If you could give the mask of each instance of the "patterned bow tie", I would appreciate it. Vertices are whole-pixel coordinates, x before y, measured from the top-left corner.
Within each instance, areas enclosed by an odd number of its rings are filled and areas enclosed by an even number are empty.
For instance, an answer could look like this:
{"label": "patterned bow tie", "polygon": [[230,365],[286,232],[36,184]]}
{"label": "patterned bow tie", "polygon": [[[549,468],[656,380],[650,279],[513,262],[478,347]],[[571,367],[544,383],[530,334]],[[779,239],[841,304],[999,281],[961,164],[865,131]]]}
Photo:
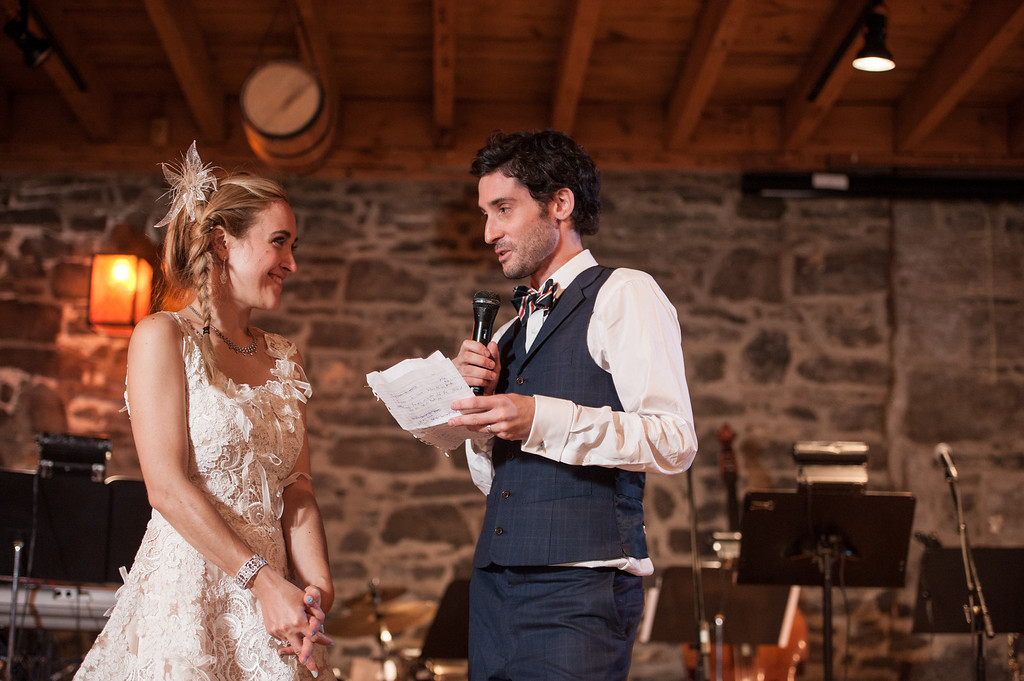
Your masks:
{"label": "patterned bow tie", "polygon": [[512,302],[518,312],[519,319],[523,320],[536,309],[550,309],[554,304],[556,295],[559,287],[552,279],[548,279],[539,291],[522,285],[515,287],[513,294]]}

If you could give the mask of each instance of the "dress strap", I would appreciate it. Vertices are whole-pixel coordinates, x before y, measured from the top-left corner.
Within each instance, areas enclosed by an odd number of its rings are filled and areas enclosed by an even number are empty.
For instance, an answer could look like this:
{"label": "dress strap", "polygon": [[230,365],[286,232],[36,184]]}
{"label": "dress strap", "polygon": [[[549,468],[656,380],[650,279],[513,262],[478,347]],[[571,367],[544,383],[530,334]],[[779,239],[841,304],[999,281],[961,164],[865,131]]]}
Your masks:
{"label": "dress strap", "polygon": [[299,350],[296,345],[286,338],[277,334],[259,331],[263,336],[268,353],[277,360],[277,366],[270,372],[284,383],[295,389],[297,398],[304,402],[312,395],[312,389],[303,367],[294,359]]}
{"label": "dress strap", "polygon": [[194,336],[196,332],[193,326],[186,320],[183,317],[179,312],[167,310],[168,311],[162,311],[161,314],[167,314],[173,318],[177,324],[183,336],[188,337]]}

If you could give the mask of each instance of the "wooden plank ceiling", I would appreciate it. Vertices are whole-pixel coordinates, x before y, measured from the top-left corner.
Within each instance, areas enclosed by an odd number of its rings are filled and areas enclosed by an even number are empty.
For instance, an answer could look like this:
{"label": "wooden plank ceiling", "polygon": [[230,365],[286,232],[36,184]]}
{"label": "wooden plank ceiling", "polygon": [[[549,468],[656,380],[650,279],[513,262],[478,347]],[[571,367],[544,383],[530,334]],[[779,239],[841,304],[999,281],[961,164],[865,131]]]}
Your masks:
{"label": "wooden plank ceiling", "polygon": [[[28,67],[11,37],[0,37],[0,170],[156,170],[156,163],[175,157],[196,138],[202,155],[226,167],[242,164],[266,168],[246,140],[238,93],[253,70],[272,59],[296,59],[317,74],[326,94],[324,115],[332,122],[330,142],[302,172],[324,176],[464,176],[469,160],[491,130],[554,127],[571,132],[606,168],[644,170],[837,171],[906,168],[1015,173],[1024,169],[1024,0],[889,0],[878,8],[888,19],[887,41],[897,68],[887,73],[863,73],[849,65],[864,38],[842,44],[866,9],[864,0],[387,0],[29,0],[28,27],[35,35],[52,37],[59,50],[36,69]],[[22,16],[24,0],[0,0],[5,22]]]}

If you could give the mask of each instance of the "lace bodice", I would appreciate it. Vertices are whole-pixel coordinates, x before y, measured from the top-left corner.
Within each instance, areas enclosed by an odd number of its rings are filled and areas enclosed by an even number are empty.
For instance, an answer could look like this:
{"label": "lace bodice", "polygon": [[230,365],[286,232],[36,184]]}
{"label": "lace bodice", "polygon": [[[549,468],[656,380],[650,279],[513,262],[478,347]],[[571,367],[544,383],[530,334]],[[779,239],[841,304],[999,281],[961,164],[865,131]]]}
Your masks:
{"label": "lace bodice", "polygon": [[275,334],[264,334],[267,353],[277,361],[270,380],[259,386],[236,384],[228,378],[220,387],[211,386],[207,381],[195,335],[185,332],[185,362],[189,400],[187,408],[190,437],[194,454],[190,461],[190,478],[226,507],[228,518],[241,520],[243,531],[279,521],[283,509],[281,496],[306,434],[300,417],[299,402],[305,402],[311,391],[302,369],[291,359],[297,350],[292,343]]}
{"label": "lace bodice", "polygon": [[[293,656],[278,657],[276,644],[266,632],[258,604],[250,591],[239,588],[232,579],[197,551],[155,510],[141,545],[106,626],[75,676],[76,681],[106,681],[110,679],[186,681],[279,681],[312,678]],[[219,385],[211,385],[206,376],[195,330],[177,314],[169,313],[176,319],[183,333],[182,353],[187,390],[187,419],[190,443],[189,476],[239,536],[276,571],[289,575],[286,547],[280,527],[284,488],[296,478],[291,473],[306,435],[299,407],[312,393],[301,367],[294,361],[296,347],[280,335],[261,333],[267,353],[276,360],[269,379],[261,386],[240,385],[222,377]]]}

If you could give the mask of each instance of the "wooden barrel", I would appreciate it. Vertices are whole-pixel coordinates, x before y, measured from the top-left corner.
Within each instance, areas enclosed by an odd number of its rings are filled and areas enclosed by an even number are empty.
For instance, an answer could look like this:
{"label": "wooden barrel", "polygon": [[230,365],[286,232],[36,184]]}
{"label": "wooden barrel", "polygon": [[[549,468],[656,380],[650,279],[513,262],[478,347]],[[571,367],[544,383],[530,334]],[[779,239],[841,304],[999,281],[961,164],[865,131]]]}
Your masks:
{"label": "wooden barrel", "polygon": [[330,148],[334,133],[334,116],[325,98],[324,89],[313,73],[300,63],[288,60],[274,60],[255,68],[243,85],[240,96],[244,128],[251,148],[264,162],[281,169],[298,173],[309,172],[321,164]]}

